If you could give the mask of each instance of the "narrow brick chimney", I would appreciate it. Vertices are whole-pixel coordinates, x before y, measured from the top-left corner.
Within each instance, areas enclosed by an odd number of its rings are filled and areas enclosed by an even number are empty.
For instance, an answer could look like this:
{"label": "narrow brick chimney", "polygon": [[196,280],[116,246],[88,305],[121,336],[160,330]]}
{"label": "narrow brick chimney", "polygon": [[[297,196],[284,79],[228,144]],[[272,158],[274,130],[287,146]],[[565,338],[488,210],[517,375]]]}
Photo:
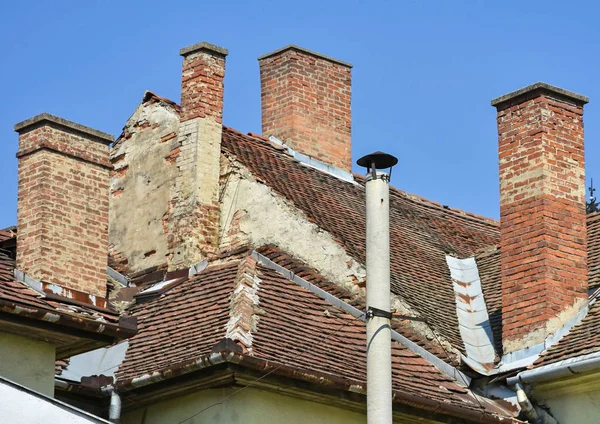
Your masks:
{"label": "narrow brick chimney", "polygon": [[351,65],[296,46],[291,45],[259,57],[262,107],[262,131],[265,136],[275,136],[287,145],[297,151],[327,164],[351,172]]}
{"label": "narrow brick chimney", "polygon": [[19,133],[18,172],[18,221],[16,266],[18,270],[43,283],[45,290],[68,297],[105,306],[107,276],[109,171],[111,167],[109,160],[109,146],[113,139],[111,135],[44,113],[15,125],[14,130]]}
{"label": "narrow brick chimney", "polygon": [[178,140],[181,147],[176,162],[178,169],[168,226],[169,267],[173,269],[190,266],[215,253],[218,246],[219,228],[219,181],[223,107],[225,60],[228,53],[227,49],[204,42],[180,50],[183,59],[180,125],[178,131]]}
{"label": "narrow brick chimney", "polygon": [[588,101],[586,97],[543,83],[537,83],[491,101],[497,109],[499,144],[500,206],[501,233],[502,335],[504,353],[510,353],[541,343],[581,310],[587,301],[587,270],[583,106]]}

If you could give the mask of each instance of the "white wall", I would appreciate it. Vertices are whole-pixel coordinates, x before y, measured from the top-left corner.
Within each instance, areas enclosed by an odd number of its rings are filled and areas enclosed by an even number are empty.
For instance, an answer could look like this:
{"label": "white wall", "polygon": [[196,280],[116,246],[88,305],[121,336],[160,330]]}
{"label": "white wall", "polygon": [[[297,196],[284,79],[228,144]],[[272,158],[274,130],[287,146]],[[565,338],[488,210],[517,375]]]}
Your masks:
{"label": "white wall", "polygon": [[[221,404],[210,408],[193,418],[184,424],[219,423],[261,424],[270,423],[295,424],[364,424],[366,420],[366,415],[336,407],[252,388],[248,388],[238,393]],[[199,391],[189,395],[166,401],[157,403],[146,408],[122,415],[122,424],[152,424],[177,423],[197,413],[208,406],[216,403],[232,393],[234,389],[213,389]]]}
{"label": "white wall", "polygon": [[38,393],[33,392],[23,387],[8,381],[0,380],[0,423],[9,423],[44,424],[52,423],[61,424],[69,424],[108,423],[108,422],[56,400]]}
{"label": "white wall", "polygon": [[49,396],[54,396],[55,351],[55,347],[51,344],[34,340],[24,337],[6,333],[0,333],[0,376],[8,379],[39,392]]}

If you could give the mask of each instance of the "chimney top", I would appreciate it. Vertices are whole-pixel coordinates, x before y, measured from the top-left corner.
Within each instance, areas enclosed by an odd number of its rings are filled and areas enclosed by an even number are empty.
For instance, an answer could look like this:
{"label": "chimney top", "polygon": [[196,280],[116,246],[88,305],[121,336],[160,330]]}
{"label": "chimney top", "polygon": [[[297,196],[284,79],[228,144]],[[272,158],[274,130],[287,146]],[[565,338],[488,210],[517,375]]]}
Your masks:
{"label": "chimney top", "polygon": [[182,56],[186,56],[195,52],[203,50],[211,52],[223,56],[227,56],[229,51],[225,48],[218,46],[212,44],[204,41],[203,41],[196,44],[182,48],[179,53]]}
{"label": "chimney top", "polygon": [[351,68],[354,66],[349,63],[312,51],[292,44],[291,44],[274,51],[258,57],[258,61],[284,52],[288,50],[295,50],[301,52],[323,59]]}
{"label": "chimney top", "polygon": [[82,134],[94,137],[104,144],[110,144],[114,141],[114,137],[107,133],[79,124],[53,115],[46,113],[42,113],[38,115],[18,123],[14,125],[14,129],[17,133],[22,134],[30,130],[40,126],[47,122],[60,129],[65,129],[75,131]]}
{"label": "chimney top", "polygon": [[519,102],[525,100],[521,97],[533,96],[542,93],[552,94],[560,98],[570,100],[578,104],[584,105],[589,102],[589,98],[585,96],[542,82],[538,82],[533,84],[512,92],[496,98],[491,101],[491,105],[500,109],[509,101],[515,101]]}

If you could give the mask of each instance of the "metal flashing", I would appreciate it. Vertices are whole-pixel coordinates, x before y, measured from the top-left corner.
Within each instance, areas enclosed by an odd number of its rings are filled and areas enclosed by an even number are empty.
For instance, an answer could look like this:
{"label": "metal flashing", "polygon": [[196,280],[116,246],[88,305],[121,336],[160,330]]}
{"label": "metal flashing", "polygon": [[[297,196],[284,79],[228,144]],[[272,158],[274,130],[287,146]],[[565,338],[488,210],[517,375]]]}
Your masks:
{"label": "metal flashing", "polygon": [[520,363],[518,364],[526,363],[525,366],[529,365],[538,359],[539,355],[557,342],[569,332],[572,327],[580,322],[587,314],[589,310],[589,303],[576,315],[568,321],[552,335],[548,336],[543,342],[538,344],[503,356],[499,366],[506,371],[521,367],[514,366],[514,364]]}
{"label": "metal flashing", "polygon": [[45,297],[45,294],[43,290],[43,284],[39,281],[32,278],[23,272],[15,268],[14,271],[14,276],[16,280],[23,283],[36,292],[42,297]]}
{"label": "metal flashing", "polygon": [[446,260],[452,278],[456,304],[456,309],[461,337],[463,341],[469,361],[464,361],[470,364],[474,362],[478,364],[477,368],[489,369],[493,367],[496,355],[494,347],[493,335],[476,262],[474,257],[460,259],[447,255]]}
{"label": "metal flashing", "polygon": [[188,274],[189,278],[199,273],[205,269],[208,265],[208,261],[205,259],[195,265],[192,265],[189,269]]}
{"label": "metal flashing", "polygon": [[123,287],[128,287],[130,282],[128,278],[124,275],[118,272],[109,266],[107,266],[107,275],[114,280],[118,282]]}
{"label": "metal flashing", "polygon": [[344,181],[356,184],[353,176],[351,173],[339,168],[332,166],[296,151],[288,146],[282,141],[272,135],[269,136],[269,140],[274,143],[285,148],[290,155],[304,165],[326,173]]}
{"label": "metal flashing", "polygon": [[[333,305],[347,312],[362,321],[366,320],[366,313],[356,308],[305,280],[297,276],[291,271],[277,264],[258,252],[253,251],[252,256],[259,263],[281,274],[288,279],[312,292]],[[441,372],[454,380],[457,384],[468,388],[472,379],[428,351],[392,329],[391,333],[392,339],[400,343],[414,353],[420,356],[434,366]]]}

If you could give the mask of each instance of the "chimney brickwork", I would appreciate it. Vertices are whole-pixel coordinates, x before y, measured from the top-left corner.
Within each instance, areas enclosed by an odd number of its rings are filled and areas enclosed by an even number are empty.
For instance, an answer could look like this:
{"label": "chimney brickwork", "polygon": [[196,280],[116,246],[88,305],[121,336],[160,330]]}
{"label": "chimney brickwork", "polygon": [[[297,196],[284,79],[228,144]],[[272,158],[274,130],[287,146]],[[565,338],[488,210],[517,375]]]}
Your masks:
{"label": "chimney brickwork", "polygon": [[182,74],[181,117],[178,133],[180,149],[176,162],[178,169],[175,185],[175,191],[170,202],[168,228],[169,267],[173,269],[190,266],[215,253],[218,247],[219,229],[219,185],[222,127],[225,61],[228,50],[203,42],[180,50],[180,54],[184,57]]}
{"label": "chimney brickwork", "polygon": [[504,353],[509,353],[543,342],[546,337],[552,334],[580,310],[587,300],[587,270],[583,106],[588,98],[542,83],[538,83],[491,101],[497,109],[499,145],[500,206],[501,234],[502,333]]}
{"label": "chimney brickwork", "polygon": [[31,277],[43,282],[102,298],[106,297],[108,236],[108,213],[109,173],[111,166],[109,160],[109,145],[114,140],[112,136],[48,114],[42,114],[15,125],[15,131],[19,132],[18,173],[18,222],[16,267]]}
{"label": "chimney brickwork", "polygon": [[296,46],[288,46],[259,58],[261,85],[262,115],[262,133],[267,137],[273,135],[297,151],[332,166],[351,172],[351,65]]}

